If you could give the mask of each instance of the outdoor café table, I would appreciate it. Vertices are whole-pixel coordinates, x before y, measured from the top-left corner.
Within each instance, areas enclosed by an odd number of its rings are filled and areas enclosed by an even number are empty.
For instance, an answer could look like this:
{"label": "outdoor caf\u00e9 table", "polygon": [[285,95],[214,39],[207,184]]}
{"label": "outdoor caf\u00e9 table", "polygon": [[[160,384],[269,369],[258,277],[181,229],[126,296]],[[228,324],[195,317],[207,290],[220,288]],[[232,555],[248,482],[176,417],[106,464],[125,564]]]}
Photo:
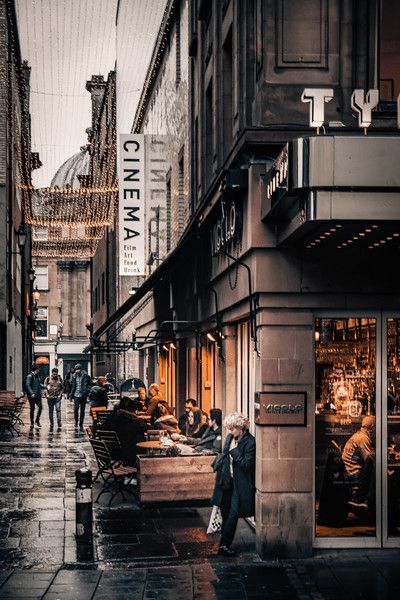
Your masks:
{"label": "outdoor caf\u00e9 table", "polygon": [[149,441],[137,442],[136,445],[137,448],[141,448],[146,450],[150,453],[154,453],[155,450],[166,450],[167,448],[172,446],[174,444],[168,445],[168,446],[161,443],[160,441],[156,440],[153,440]]}

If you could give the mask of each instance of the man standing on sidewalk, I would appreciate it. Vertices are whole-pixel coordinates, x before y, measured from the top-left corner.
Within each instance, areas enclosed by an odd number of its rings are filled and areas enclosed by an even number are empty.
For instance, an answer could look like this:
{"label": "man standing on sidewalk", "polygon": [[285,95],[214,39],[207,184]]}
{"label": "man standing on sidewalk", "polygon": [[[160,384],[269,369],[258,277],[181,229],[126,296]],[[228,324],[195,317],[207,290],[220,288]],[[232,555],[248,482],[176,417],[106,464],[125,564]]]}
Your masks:
{"label": "man standing on sidewalk", "polygon": [[75,428],[78,428],[78,418],[79,420],[79,426],[81,431],[83,431],[83,426],[86,402],[92,383],[90,376],[82,368],[81,364],[77,364],[75,367],[75,372],[73,376],[72,381],[70,396],[74,403],[74,408]]}
{"label": "man standing on sidewalk", "polygon": [[56,410],[58,426],[58,430],[61,430],[61,401],[63,390],[63,383],[61,378],[56,367],[52,369],[51,377],[47,377],[44,381],[47,392],[47,399],[49,411],[50,431],[53,431],[54,425],[54,407]]}
{"label": "man standing on sidewalk", "polygon": [[[35,422],[39,429],[41,426],[40,422],[40,418],[42,410],[42,401],[41,397],[42,393],[42,386],[39,377],[39,367],[34,363],[31,368],[31,372],[27,375],[25,387],[29,402],[30,406],[30,422],[31,424],[30,429],[32,430],[34,426]],[[35,413],[35,406],[39,407],[36,418],[36,421],[34,417]]]}

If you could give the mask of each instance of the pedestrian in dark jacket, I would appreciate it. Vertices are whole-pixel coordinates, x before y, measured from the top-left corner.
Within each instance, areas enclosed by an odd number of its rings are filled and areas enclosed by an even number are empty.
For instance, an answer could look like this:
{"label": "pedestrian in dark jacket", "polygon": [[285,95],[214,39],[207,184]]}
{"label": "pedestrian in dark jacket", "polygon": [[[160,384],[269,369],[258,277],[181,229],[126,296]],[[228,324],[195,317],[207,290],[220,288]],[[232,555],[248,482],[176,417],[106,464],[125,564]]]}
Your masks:
{"label": "pedestrian in dark jacket", "polygon": [[78,428],[78,418],[79,420],[79,426],[81,431],[83,431],[83,426],[86,404],[92,383],[90,376],[82,368],[81,364],[77,364],[74,368],[75,372],[72,379],[70,397],[74,404],[74,410],[75,428]]}
{"label": "pedestrian in dark jacket", "polygon": [[90,389],[89,396],[90,404],[91,408],[100,407],[107,407],[108,403],[108,389],[105,377],[99,376],[94,386]]}
{"label": "pedestrian in dark jacket", "polygon": [[[30,406],[30,429],[32,430],[34,426],[35,422],[38,428],[42,427],[40,423],[40,418],[42,411],[42,386],[39,377],[39,367],[34,363],[31,368],[31,372],[27,375],[26,380],[25,387],[29,402]],[[35,406],[37,406],[38,410],[35,421]]]}
{"label": "pedestrian in dark jacket", "polygon": [[74,369],[69,369],[64,379],[64,391],[68,399],[69,397],[70,399],[70,395],[72,383],[72,378],[74,373]]}
{"label": "pedestrian in dark jacket", "polygon": [[63,383],[62,379],[58,373],[58,370],[55,366],[52,370],[51,376],[46,377],[44,384],[46,389],[48,407],[49,411],[50,431],[53,431],[54,425],[54,409],[56,409],[57,420],[58,424],[58,430],[61,430],[61,401],[63,390]]}
{"label": "pedestrian in dark jacket", "polygon": [[222,530],[219,553],[224,556],[232,556],[236,553],[231,548],[239,517],[253,517],[255,510],[255,439],[249,432],[249,420],[239,413],[234,413],[225,418],[224,424],[229,432],[225,442],[222,454],[218,456],[212,465],[217,474],[214,493],[211,502],[221,508],[222,518]]}

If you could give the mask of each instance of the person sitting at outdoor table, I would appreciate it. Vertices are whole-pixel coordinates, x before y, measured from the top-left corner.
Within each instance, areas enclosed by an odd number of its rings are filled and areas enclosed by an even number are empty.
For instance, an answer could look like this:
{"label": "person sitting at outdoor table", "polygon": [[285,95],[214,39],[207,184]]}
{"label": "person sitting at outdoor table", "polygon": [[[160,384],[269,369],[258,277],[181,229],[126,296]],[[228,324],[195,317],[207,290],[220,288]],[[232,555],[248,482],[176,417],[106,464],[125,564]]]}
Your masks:
{"label": "person sitting at outdoor table", "polygon": [[204,427],[202,430],[202,414],[201,410],[197,409],[193,411],[189,411],[185,425],[184,429],[180,431],[184,436],[188,437],[197,438],[201,437],[201,436],[204,431]]}
{"label": "person sitting at outdoor table", "polygon": [[172,413],[171,409],[165,401],[159,401],[154,412],[154,419],[153,428],[175,433],[179,431],[178,425],[178,421]]}
{"label": "person sitting at outdoor table", "polygon": [[154,383],[153,383],[149,386],[149,390],[150,400],[147,408],[147,412],[150,417],[154,420],[154,412],[158,404],[162,399],[159,388],[158,384]]}
{"label": "person sitting at outdoor table", "polygon": [[119,439],[121,446],[120,457],[123,462],[130,466],[135,466],[136,460],[136,456],[140,450],[136,446],[137,442],[144,441],[145,437],[144,435],[148,428],[146,421],[140,418],[137,413],[141,410],[141,405],[127,396],[123,396],[119,404],[115,406],[114,410],[104,423],[102,427],[105,431],[115,431]]}
{"label": "person sitting at outdoor table", "polygon": [[188,418],[188,416],[190,412],[191,411],[196,412],[194,411],[200,410],[197,406],[197,402],[195,399],[189,398],[185,401],[185,411],[181,416],[180,414],[178,421],[180,433],[185,434],[185,429]]}
{"label": "person sitting at outdoor table", "polygon": [[90,406],[91,408],[102,407],[107,407],[108,403],[108,394],[107,396],[108,389],[106,385],[106,378],[103,376],[99,376],[95,384],[91,388],[89,394]]}
{"label": "person sitting at outdoor table", "polygon": [[150,400],[147,396],[146,392],[146,388],[142,387],[140,387],[136,390],[138,391],[138,396],[134,399],[141,403],[141,410],[143,411],[147,411],[149,404]]}
{"label": "person sitting at outdoor table", "polygon": [[[205,449],[214,451],[218,453],[222,452],[222,411],[218,408],[214,408],[210,410],[210,414],[208,420],[208,427],[204,432],[200,438],[180,436],[176,438],[177,441],[193,446],[195,450],[199,450],[200,451]],[[174,435],[171,439],[175,439]]]}

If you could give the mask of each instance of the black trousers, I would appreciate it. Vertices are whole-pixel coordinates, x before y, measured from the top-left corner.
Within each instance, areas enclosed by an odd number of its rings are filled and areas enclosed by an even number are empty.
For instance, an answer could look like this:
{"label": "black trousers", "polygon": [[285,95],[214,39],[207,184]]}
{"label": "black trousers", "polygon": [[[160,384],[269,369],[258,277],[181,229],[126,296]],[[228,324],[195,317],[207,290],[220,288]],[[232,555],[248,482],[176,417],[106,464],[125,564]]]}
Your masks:
{"label": "black trousers", "polygon": [[233,541],[237,526],[239,517],[239,500],[233,484],[233,480],[231,477],[230,487],[224,490],[221,504],[222,524],[222,531],[220,545],[230,547]]}
{"label": "black trousers", "polygon": [[38,410],[36,418],[36,422],[38,423],[39,422],[42,411],[42,402],[41,398],[29,398],[30,410],[30,421],[31,425],[33,425],[35,420],[34,416],[35,414],[35,406],[37,406]]}
{"label": "black trousers", "polygon": [[74,413],[75,425],[79,424],[78,423],[78,417],[79,419],[79,423],[80,427],[83,427],[84,418],[85,414],[85,410],[87,399],[86,397],[75,397],[73,398],[74,402]]}

